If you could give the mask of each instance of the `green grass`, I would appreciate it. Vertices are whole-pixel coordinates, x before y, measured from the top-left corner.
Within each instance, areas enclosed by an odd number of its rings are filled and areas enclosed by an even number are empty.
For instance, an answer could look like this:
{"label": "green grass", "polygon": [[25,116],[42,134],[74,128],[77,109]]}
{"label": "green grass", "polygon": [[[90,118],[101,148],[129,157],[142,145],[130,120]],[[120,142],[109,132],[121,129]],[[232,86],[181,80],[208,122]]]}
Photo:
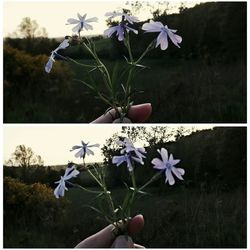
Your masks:
{"label": "green grass", "polygon": [[[246,68],[244,62],[235,62],[231,64],[215,64],[209,66],[202,61],[171,60],[171,61],[161,59],[159,60],[146,60],[142,63],[150,67],[139,73],[135,79],[133,86],[135,90],[144,92],[134,96],[135,103],[152,102],[153,112],[149,122],[240,122],[246,122]],[[82,86],[82,91],[85,95],[86,106],[91,104],[93,112],[98,111],[90,119],[103,113],[106,107],[101,101],[99,102],[94,100],[90,90],[86,87]],[[74,70],[77,78],[86,80],[86,74],[81,67],[74,66]],[[92,75],[99,86],[103,85],[102,80],[96,71]],[[111,72],[114,67],[114,61],[104,61]],[[81,63],[91,63],[91,60],[80,60]],[[122,66],[124,62],[119,61]],[[84,117],[88,119],[88,115]]]}
{"label": "green grass", "polygon": [[[157,189],[149,189],[151,195],[141,198],[134,207],[134,214],[142,213],[145,218],[145,226],[143,230],[134,240],[147,247],[155,247],[159,248],[174,247],[246,247],[246,194],[240,190],[234,191],[230,193],[202,193],[195,190],[189,190],[185,188],[170,188],[168,192],[160,194]],[[103,227],[104,223],[92,217],[89,221],[87,214],[89,213],[93,216],[86,208],[81,208],[86,202],[91,200],[89,195],[85,195],[76,190],[72,190],[68,196],[73,201],[74,207],[71,213],[84,215],[77,218],[77,221],[79,233],[77,238],[87,236],[99,230]],[[114,196],[119,199],[124,194],[121,189],[114,190]],[[86,230],[85,224],[87,224],[88,232]]]}
{"label": "green grass", "polygon": [[[246,195],[244,191],[240,189],[226,193],[204,193],[197,190],[188,189],[184,187],[178,187],[172,188],[166,187],[167,191],[161,194],[157,188],[149,188],[149,195],[138,200],[133,210],[134,215],[140,213],[144,215],[145,221],[145,226],[142,232],[135,237],[134,241],[147,247],[155,248],[182,247],[200,248],[205,247],[226,247],[231,248],[235,247],[246,248]],[[13,236],[5,239],[5,247],[74,247],[79,241],[100,230],[107,225],[100,216],[85,206],[97,202],[92,195],[88,194],[76,189],[70,189],[66,194],[66,198],[70,200],[70,205],[69,205],[65,216],[60,223],[61,226],[53,230],[49,228],[43,230],[36,224],[32,229],[18,230],[13,227],[13,231],[8,233]],[[124,192],[121,188],[113,190],[113,194],[118,200],[123,198]]]}

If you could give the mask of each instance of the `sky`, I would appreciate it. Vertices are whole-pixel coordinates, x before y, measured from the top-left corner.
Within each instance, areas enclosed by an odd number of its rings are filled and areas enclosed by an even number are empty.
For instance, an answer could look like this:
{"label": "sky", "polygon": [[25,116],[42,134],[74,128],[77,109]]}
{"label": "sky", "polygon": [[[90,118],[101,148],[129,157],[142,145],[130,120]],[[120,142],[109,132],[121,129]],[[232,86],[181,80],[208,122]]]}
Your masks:
{"label": "sky", "polygon": [[[5,37],[10,35],[17,31],[18,26],[24,17],[30,17],[32,20],[36,20],[40,27],[44,27],[48,33],[48,37],[62,37],[72,34],[71,29],[75,26],[66,25],[67,19],[70,18],[77,18],[77,13],[82,15],[87,13],[87,18],[96,17],[98,18],[98,22],[93,24],[93,30],[86,33],[88,35],[104,34],[102,33],[107,28],[105,20],[108,19],[104,16],[106,12],[113,11],[120,7],[121,8],[126,8],[131,9],[130,5],[126,5],[127,1],[95,1],[97,0],[91,1],[82,0],[81,2],[69,1],[50,1],[52,2],[44,1],[4,1],[3,8],[3,36]],[[135,15],[142,21],[146,20],[152,17],[150,10],[147,6],[145,0],[143,6],[137,14]],[[171,1],[169,7],[174,12],[176,12],[181,3],[177,1]],[[191,7],[200,2],[196,1],[190,1],[188,2],[182,1],[187,7]],[[155,3],[155,1],[149,1],[150,5],[159,6],[161,9],[161,5]]]}
{"label": "sky", "polygon": [[[91,144],[100,144],[100,148],[95,148],[93,148],[95,155],[93,156],[89,156],[85,159],[87,163],[94,162],[102,162],[103,158],[100,149],[105,144],[106,139],[110,138],[115,133],[121,131],[121,126],[108,124],[96,125],[92,124],[90,125],[86,124],[82,125],[80,124],[68,125],[64,124],[30,125],[23,125],[19,124],[17,125],[4,125],[3,128],[4,139],[3,144],[3,160],[6,161],[10,159],[11,155],[15,150],[16,146],[20,145],[24,145],[28,147],[31,147],[35,154],[41,156],[44,161],[44,165],[63,165],[68,163],[68,161],[72,161],[76,163],[81,163],[80,158],[76,159],[73,152],[70,152],[71,147],[75,145],[80,145],[82,140]],[[212,125],[196,125],[196,129],[201,129],[212,128]],[[135,146],[143,146],[143,142],[136,142]],[[169,127],[179,127],[175,125],[166,125]],[[190,125],[189,125],[189,127],[195,127]]]}

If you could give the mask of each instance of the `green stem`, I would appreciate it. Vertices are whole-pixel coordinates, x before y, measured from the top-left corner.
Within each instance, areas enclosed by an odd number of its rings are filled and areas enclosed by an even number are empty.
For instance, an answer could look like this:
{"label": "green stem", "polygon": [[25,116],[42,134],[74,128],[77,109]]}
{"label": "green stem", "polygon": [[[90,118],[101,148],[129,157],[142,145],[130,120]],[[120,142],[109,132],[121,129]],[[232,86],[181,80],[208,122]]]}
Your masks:
{"label": "green stem", "polygon": [[71,58],[67,57],[67,61],[68,60],[71,62],[80,66],[92,68],[96,68],[99,66],[95,65],[83,64],[76,61]]}
{"label": "green stem", "polygon": [[130,43],[129,33],[127,33],[127,36],[125,41],[124,39],[124,43],[128,50],[130,60],[133,65],[133,60],[134,62],[132,53]]}
{"label": "green stem", "polygon": [[115,215],[114,211],[115,209],[113,201],[109,191],[107,189],[105,183],[101,183],[93,173],[88,169],[87,170],[89,173],[99,185],[103,190],[106,197],[106,199],[110,207],[111,212],[114,219],[114,222],[116,218]]}
{"label": "green stem", "polygon": [[85,191],[91,193],[99,194],[99,192],[97,191],[90,190],[85,188],[78,184],[72,183],[68,181],[67,182],[72,185]]}
{"label": "green stem", "polygon": [[112,84],[111,80],[110,75],[106,67],[98,57],[96,53],[94,52],[96,51],[92,51],[84,42],[83,44],[85,47],[94,58],[99,65],[100,67],[97,68],[101,71],[102,74],[104,72],[100,70],[100,68],[103,68],[108,81],[108,84],[110,89],[112,88]]}
{"label": "green stem", "polygon": [[102,183],[96,178],[96,177],[88,168],[87,170],[88,172],[99,185],[102,189],[103,187]]}
{"label": "green stem", "polygon": [[141,191],[150,184],[155,181],[161,176],[162,172],[163,171],[159,171],[159,172],[155,174],[152,178],[141,187],[137,190],[140,191]]}
{"label": "green stem", "polygon": [[133,169],[130,173],[132,183],[133,187],[133,192],[131,198],[129,200],[128,214],[130,217],[131,213],[131,209],[135,198],[138,191],[137,187],[136,182],[134,171],[134,164],[132,164]]}
{"label": "green stem", "polygon": [[[94,48],[93,51],[84,43],[83,44],[85,47],[93,57],[96,61],[99,66],[98,67],[98,68],[101,73],[103,77],[104,82],[107,88],[111,95],[112,103],[110,101],[110,105],[115,108],[116,111],[119,115],[119,112],[115,103],[116,103],[116,98],[115,94],[113,90],[111,78],[109,72],[107,68],[104,64],[99,58]],[[90,45],[90,41],[88,41],[89,43]]]}
{"label": "green stem", "polygon": [[137,60],[135,63],[136,64],[138,64],[149,51],[153,49],[153,45],[155,42],[156,41],[152,41],[148,46],[146,49],[142,54]]}

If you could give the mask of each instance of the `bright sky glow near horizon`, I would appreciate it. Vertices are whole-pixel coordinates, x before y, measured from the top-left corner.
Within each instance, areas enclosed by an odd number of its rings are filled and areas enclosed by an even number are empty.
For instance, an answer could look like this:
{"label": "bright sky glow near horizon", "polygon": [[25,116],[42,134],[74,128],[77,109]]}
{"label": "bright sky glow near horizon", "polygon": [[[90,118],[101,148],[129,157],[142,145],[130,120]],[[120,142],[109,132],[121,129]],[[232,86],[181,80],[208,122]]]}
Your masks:
{"label": "bright sky glow near horizon", "polygon": [[[5,1],[3,7],[3,36],[6,37],[11,35],[17,30],[19,25],[24,17],[29,17],[33,20],[36,20],[40,27],[44,27],[48,33],[48,37],[63,37],[66,35],[71,35],[74,25],[65,25],[68,18],[77,18],[77,13],[83,14],[87,13],[87,18],[96,17],[98,18],[98,22],[93,24],[93,31],[84,31],[84,34],[91,35],[103,34],[103,31],[107,28],[105,20],[108,19],[104,16],[107,11],[113,11],[120,7],[121,8],[126,8],[131,9],[130,5],[126,5],[126,1],[98,1],[83,1],[79,2],[71,1],[73,2],[65,1],[48,2],[32,1]],[[192,7],[201,2],[195,1],[181,2],[170,1],[169,6],[172,12],[176,12],[181,3],[184,3],[186,7]],[[146,5],[146,0],[144,5],[136,15],[142,22],[152,17],[149,9]],[[151,5],[153,4],[161,8],[161,5],[157,5],[152,1],[148,1]]]}
{"label": "bright sky glow near horizon", "polygon": [[[115,133],[121,131],[121,126],[109,125],[95,126],[97,125],[67,125],[63,124],[61,125],[52,125],[40,126],[24,125],[4,126],[3,131],[4,132],[3,157],[3,161],[10,159],[11,155],[15,150],[16,146],[20,145],[24,145],[28,147],[31,147],[35,154],[41,156],[44,161],[44,166],[53,165],[63,165],[68,163],[68,161],[72,161],[76,163],[81,163],[82,161],[78,158],[76,159],[73,152],[70,152],[71,147],[75,145],[80,145],[81,141],[90,142],[90,144],[94,144],[98,143],[101,144],[100,148],[92,148],[96,155],[86,157],[86,163],[95,162],[103,162],[103,157],[100,149],[105,143],[106,139],[110,138]],[[214,126],[208,125],[201,125],[193,126],[189,125],[184,127],[194,127],[198,129],[204,129],[211,128]],[[167,125],[167,127],[172,127],[176,128],[183,125],[175,126],[177,125]],[[135,146],[144,146],[136,143]]]}

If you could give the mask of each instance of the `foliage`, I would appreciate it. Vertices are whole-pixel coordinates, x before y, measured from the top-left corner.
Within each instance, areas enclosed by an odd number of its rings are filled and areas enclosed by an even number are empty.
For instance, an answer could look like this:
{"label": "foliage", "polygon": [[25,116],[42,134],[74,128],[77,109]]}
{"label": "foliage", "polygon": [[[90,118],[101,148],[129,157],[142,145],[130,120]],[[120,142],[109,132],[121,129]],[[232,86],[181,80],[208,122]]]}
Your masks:
{"label": "foliage", "polygon": [[19,36],[31,39],[35,37],[39,37],[39,36],[43,37],[47,37],[47,33],[45,28],[39,28],[39,26],[36,20],[31,20],[31,18],[29,17],[24,17],[18,27],[18,34]]}
{"label": "foliage", "polygon": [[[135,77],[134,85],[136,94],[134,103],[150,102],[153,108],[153,112],[148,122],[206,122],[246,122],[246,4],[242,2],[213,2],[203,3],[193,8],[182,10],[180,14],[158,16],[158,20],[168,23],[170,28],[177,27],[179,32],[184,36],[181,50],[177,50],[170,46],[166,54],[156,50],[149,53],[149,57],[142,62],[153,69]],[[4,42],[4,122],[89,122],[101,115],[108,106],[103,104],[97,99],[93,98],[92,92],[81,83],[77,83],[72,80],[65,62],[56,64],[50,78],[42,72],[48,57],[29,57],[25,52],[19,52],[8,46],[10,45],[33,55],[43,53],[48,55],[58,44],[55,39],[39,38],[33,39],[31,44],[28,39],[11,39],[7,38]],[[115,69],[115,65],[122,62],[114,60],[124,54],[122,45],[118,41],[111,43],[109,39],[101,39],[96,42],[96,50],[100,57],[106,59],[105,63],[109,69]],[[132,51],[137,54],[143,50],[147,41],[151,39],[151,34],[144,34],[140,32],[139,36],[131,36]],[[85,58],[76,62],[87,64],[93,63],[87,56],[86,50],[79,53],[80,47],[76,46],[64,55],[76,58]],[[84,81],[89,80],[87,71],[83,71],[82,67],[76,66],[72,68],[76,77]],[[94,80],[101,86],[101,78],[95,73]],[[139,94],[143,88],[143,94]]]}
{"label": "foliage", "polygon": [[4,46],[9,46],[16,49],[21,50],[28,54],[36,56],[37,55],[45,54],[49,55],[50,52],[58,45],[58,41],[55,39],[50,39],[46,37],[37,37],[32,39],[28,38],[10,38],[8,37],[4,39]]}
{"label": "foliage", "polygon": [[36,183],[29,185],[24,184],[16,179],[9,177],[4,177],[4,224],[5,246],[13,247],[17,247],[21,244],[26,244],[26,247],[34,244],[31,237],[27,242],[23,242],[18,239],[15,234],[13,236],[13,231],[18,230],[25,232],[29,235],[31,235],[33,230],[39,231],[48,236],[56,230],[65,214],[65,209],[68,203],[66,200],[58,202],[53,195],[53,190],[45,185],[44,184]]}
{"label": "foliage", "polygon": [[[159,155],[154,151],[162,147],[166,148],[178,158],[182,160],[180,166],[186,170],[185,179],[184,184],[188,186],[195,186],[209,192],[215,187],[221,190],[230,190],[246,184],[246,129],[242,127],[236,128],[229,128],[219,127],[209,130],[199,131],[186,136],[180,137],[178,132],[177,142],[169,141],[160,141],[156,144],[151,144],[146,148],[147,154],[147,158],[145,162],[145,166],[138,167],[135,172],[137,177],[138,183],[142,183],[151,176],[155,172],[152,168],[151,160]],[[111,163],[112,156],[118,153],[114,143],[114,142],[120,134],[115,134],[113,137],[108,139],[105,146],[102,149],[110,181],[110,185],[120,185],[122,179],[123,180],[128,181],[128,176],[126,171],[126,167],[122,167],[118,168]],[[164,184],[156,184],[164,192],[165,189]],[[228,158],[230,152],[234,152],[232,156]],[[237,166],[235,166],[234,162],[237,162]]]}
{"label": "foliage", "polygon": [[4,175],[10,177],[15,178],[26,184],[31,184],[39,182],[40,183],[48,185],[52,188],[56,187],[55,186],[55,181],[58,177],[58,173],[64,175],[62,171],[55,170],[52,168],[48,166],[49,167],[41,166],[33,166],[35,165],[27,167],[28,166],[16,167],[4,166]]}
{"label": "foliage", "polygon": [[[135,213],[144,210],[145,225],[143,231],[137,235],[133,237],[134,241],[148,248],[172,248],[176,247],[181,248],[223,247],[230,248],[234,247],[239,248],[246,248],[247,219],[246,214],[246,194],[245,189],[238,189],[234,191],[226,192],[214,192],[209,193],[203,192],[187,187],[171,189],[166,193],[159,193],[158,189],[152,188],[148,190],[151,195],[146,199],[139,200],[134,209]],[[73,189],[68,191],[68,197],[71,202],[66,211],[66,216],[63,216],[61,226],[52,232],[48,233],[48,228],[41,228],[37,224],[32,231],[28,232],[23,228],[18,228],[14,226],[8,235],[6,230],[4,236],[4,247],[43,247],[50,248],[52,247],[69,248],[73,247],[82,240],[100,230],[107,225],[92,210],[85,209],[83,213],[83,207],[86,203],[91,201],[91,195],[88,193],[83,193],[77,189]],[[114,190],[114,194],[118,200],[123,196],[122,190],[118,188]],[[6,236],[12,235],[12,241]],[[93,204],[98,200],[92,200]]]}
{"label": "foliage", "polygon": [[[47,56],[37,56],[33,57],[23,52],[8,46],[4,46],[4,121],[13,122],[37,122],[46,120],[49,121],[56,119],[56,117],[63,117],[68,112],[72,112],[72,109],[68,109],[68,104],[66,103],[70,96],[66,97],[66,93],[70,93],[70,88],[69,81],[71,74],[66,66],[59,63],[55,66],[54,71],[49,78],[43,70],[47,60]],[[53,104],[55,103],[61,103],[60,106]],[[61,101],[63,97],[64,102]]]}
{"label": "foliage", "polygon": [[44,163],[40,155],[35,155],[35,154],[31,148],[24,145],[18,145],[15,150],[13,154],[12,152],[12,156],[6,163],[6,165],[14,166],[27,167],[34,165],[42,166]]}
{"label": "foliage", "polygon": [[[154,15],[154,20],[159,21],[163,23],[167,23],[168,27],[175,27],[182,36],[184,41],[181,45],[181,50],[176,50],[171,45],[166,54],[162,53],[158,50],[153,51],[147,56],[155,58],[164,57],[165,59],[172,58],[178,58],[195,59],[200,58],[211,64],[218,62],[222,62],[227,63],[241,58],[246,60],[246,6],[246,2],[209,2],[205,3],[202,3],[192,8],[184,9],[178,14],[174,14],[168,15],[167,12],[159,13],[156,11]],[[137,54],[144,49],[148,42],[152,40],[153,34],[142,34],[142,32],[137,36],[132,36],[133,51]],[[122,46],[114,38],[113,40],[114,46],[123,54],[124,52]]]}

